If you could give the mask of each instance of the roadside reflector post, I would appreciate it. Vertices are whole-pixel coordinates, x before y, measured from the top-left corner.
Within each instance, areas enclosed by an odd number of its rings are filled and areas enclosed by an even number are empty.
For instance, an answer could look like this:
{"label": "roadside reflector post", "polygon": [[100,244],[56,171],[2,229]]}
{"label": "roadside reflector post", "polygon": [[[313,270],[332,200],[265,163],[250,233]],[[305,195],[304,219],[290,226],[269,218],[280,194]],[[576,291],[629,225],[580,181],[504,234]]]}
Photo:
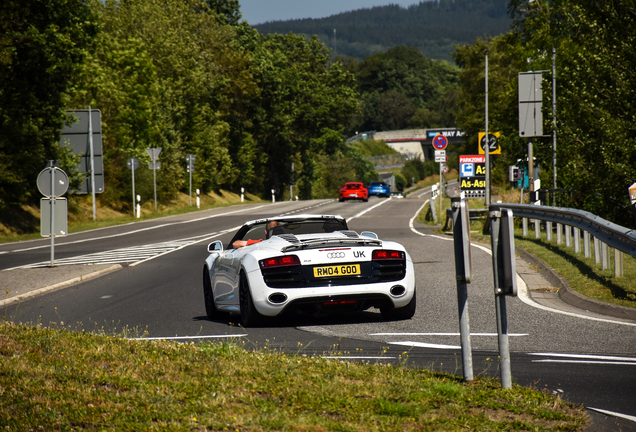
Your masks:
{"label": "roadside reflector post", "polygon": [[137,202],[136,209],[137,207],[136,217],[139,218],[140,218],[141,212],[141,206],[140,202],[141,200],[141,196],[139,195],[136,196],[137,200]]}
{"label": "roadside reflector post", "polygon": [[197,207],[199,210],[200,206],[200,189],[197,188],[196,191],[196,196],[197,194],[196,201]]}
{"label": "roadside reflector post", "polygon": [[468,382],[473,381],[472,348],[471,350],[470,330],[468,306],[467,283],[471,283],[472,273],[470,246],[470,228],[468,207],[465,200],[460,198],[451,198],[453,227],[454,248],[457,286],[458,306],[462,356],[462,363],[464,380]]}
{"label": "roadside reflector post", "polygon": [[271,189],[272,199],[272,203],[275,203],[275,190],[273,189]]}
{"label": "roadside reflector post", "polygon": [[514,242],[513,210],[507,209],[489,211],[489,218],[491,222],[491,244],[495,300],[499,350],[501,382],[503,389],[510,389],[512,385],[508,337],[506,303],[506,295],[517,296],[516,269],[516,262]]}
{"label": "roadside reflector post", "polygon": [[244,201],[244,189],[245,188],[241,187],[241,203],[245,202]]}

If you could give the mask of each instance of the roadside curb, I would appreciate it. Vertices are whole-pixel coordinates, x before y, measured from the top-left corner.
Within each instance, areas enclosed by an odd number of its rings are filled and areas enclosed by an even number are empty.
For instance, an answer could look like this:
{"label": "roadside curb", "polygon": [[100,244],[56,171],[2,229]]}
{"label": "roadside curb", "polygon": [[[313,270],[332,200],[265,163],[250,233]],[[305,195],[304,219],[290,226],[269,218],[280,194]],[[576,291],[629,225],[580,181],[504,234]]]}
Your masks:
{"label": "roadside curb", "polygon": [[0,306],[4,306],[12,303],[36,296],[43,293],[51,291],[95,278],[107,273],[123,268],[123,266],[119,264],[115,264],[110,267],[64,281],[48,286],[24,293],[7,299],[0,300]]}
{"label": "roadside curb", "polygon": [[570,287],[569,283],[541,259],[516,246],[516,251],[525,261],[538,267],[538,272],[547,280],[556,287],[560,288],[558,292],[559,298],[566,303],[577,308],[617,318],[627,319],[636,321],[636,309],[618,305],[602,302],[585,296],[577,292]]}

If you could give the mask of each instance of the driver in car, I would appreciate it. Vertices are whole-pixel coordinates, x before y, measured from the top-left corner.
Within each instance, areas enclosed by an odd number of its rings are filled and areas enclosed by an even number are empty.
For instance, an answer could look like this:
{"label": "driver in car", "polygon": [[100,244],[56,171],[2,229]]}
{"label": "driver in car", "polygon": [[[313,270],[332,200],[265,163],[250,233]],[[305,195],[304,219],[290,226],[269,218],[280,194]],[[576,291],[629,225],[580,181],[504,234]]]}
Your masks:
{"label": "driver in car", "polygon": [[[238,248],[251,245],[262,241],[264,239],[258,239],[254,240],[250,239],[248,240],[236,240],[232,245],[234,249],[238,249]],[[265,238],[269,237],[268,236],[268,232],[273,228],[280,225],[277,221],[269,221],[266,226],[265,231]]]}

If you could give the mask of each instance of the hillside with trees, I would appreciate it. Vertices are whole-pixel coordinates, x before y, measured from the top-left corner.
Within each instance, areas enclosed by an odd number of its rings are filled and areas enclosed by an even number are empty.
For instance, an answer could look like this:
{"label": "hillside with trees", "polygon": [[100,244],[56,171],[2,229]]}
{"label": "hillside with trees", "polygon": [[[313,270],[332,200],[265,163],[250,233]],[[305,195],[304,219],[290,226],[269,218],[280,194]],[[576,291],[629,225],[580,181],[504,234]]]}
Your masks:
{"label": "hillside with trees", "polygon": [[[506,184],[507,166],[526,158],[527,140],[518,136],[517,74],[525,70],[551,70],[551,49],[556,48],[557,92],[557,187],[571,190],[572,205],[626,226],[634,224],[627,189],[636,179],[636,56],[636,11],[632,3],[562,0],[510,1],[512,29],[504,34],[464,42],[455,46],[456,65],[424,54],[416,45],[402,44],[362,58],[335,56],[318,38],[292,33],[263,35],[241,19],[238,0],[48,0],[6,0],[0,3],[0,218],[10,210],[38,202],[37,174],[53,159],[77,181],[73,168],[78,159],[57,143],[67,110],[93,108],[102,111],[104,146],[105,192],[98,196],[100,205],[129,212],[130,171],[126,167],[127,158],[138,157],[137,192],[152,197],[152,173],[145,148],[161,147],[158,200],[166,203],[188,188],[185,155],[192,153],[197,157],[192,186],[206,192],[222,189],[268,195],[272,188],[281,197],[292,182],[300,199],[329,197],[344,180],[370,181],[377,175],[359,149],[344,142],[355,131],[458,126],[467,134],[465,152],[471,155],[484,124],[484,52],[489,51],[489,130],[501,132],[502,155],[494,157],[493,184]],[[457,29],[485,28],[488,20],[500,17],[496,0],[440,0],[439,8],[450,12],[473,5],[471,23],[456,20]],[[544,188],[552,186],[552,139],[536,138],[534,148]],[[548,95],[544,100],[544,134],[552,133],[550,104]],[[419,9],[432,11],[438,4],[426,2],[406,11],[414,16]],[[444,23],[441,15],[421,21],[434,26]],[[551,94],[551,79],[545,74],[544,95]]]}
{"label": "hillside with trees", "polygon": [[426,0],[405,8],[398,5],[380,6],[343,13],[320,19],[305,19],[268,22],[254,26],[262,34],[278,33],[283,34],[291,33],[309,36],[316,35],[320,41],[331,49],[333,55],[345,55],[361,59],[379,52],[383,52],[398,46],[416,47],[429,59],[452,61],[451,55],[456,44],[472,44],[478,37],[485,38],[499,35],[510,30],[512,21],[508,13],[508,0]]}

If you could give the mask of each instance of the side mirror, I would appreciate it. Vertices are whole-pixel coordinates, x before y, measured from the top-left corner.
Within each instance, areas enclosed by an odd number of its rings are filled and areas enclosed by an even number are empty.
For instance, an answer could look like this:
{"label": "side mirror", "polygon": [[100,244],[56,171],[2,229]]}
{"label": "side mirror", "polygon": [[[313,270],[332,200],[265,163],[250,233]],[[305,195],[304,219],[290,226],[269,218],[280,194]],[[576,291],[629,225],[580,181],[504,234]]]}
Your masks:
{"label": "side mirror", "polygon": [[361,232],[360,236],[368,237],[374,239],[378,239],[378,235],[372,232],[366,231],[362,231],[364,232]]}
{"label": "side mirror", "polygon": [[215,252],[219,253],[223,251],[223,246],[221,241],[217,240],[209,244],[207,248],[208,252],[211,253]]}

